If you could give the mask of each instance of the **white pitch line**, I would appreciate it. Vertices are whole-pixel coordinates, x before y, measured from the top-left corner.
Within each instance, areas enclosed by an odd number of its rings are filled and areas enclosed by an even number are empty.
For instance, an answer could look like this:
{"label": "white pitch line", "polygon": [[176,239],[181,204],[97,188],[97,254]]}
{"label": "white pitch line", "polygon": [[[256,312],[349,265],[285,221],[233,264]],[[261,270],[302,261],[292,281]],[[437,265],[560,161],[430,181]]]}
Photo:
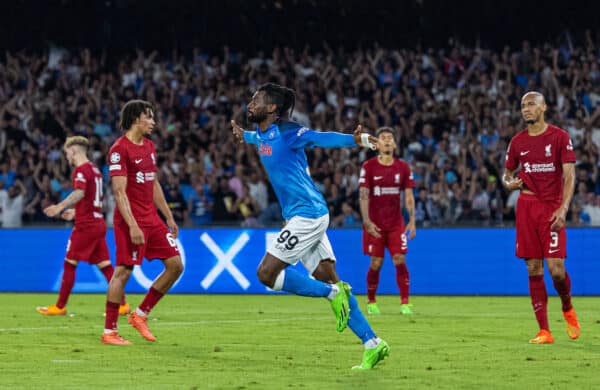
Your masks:
{"label": "white pitch line", "polygon": [[56,326],[54,327],[28,327],[8,328],[0,328],[0,332],[21,331],[27,331],[34,330],[32,331],[39,330],[45,330],[64,329],[68,329],[72,327],[64,326]]}
{"label": "white pitch line", "polygon": [[69,364],[74,363],[80,363],[83,361],[81,360],[58,360],[54,359],[56,360],[51,360],[52,363],[65,363]]}
{"label": "white pitch line", "polygon": [[[239,324],[251,322],[264,323],[276,323],[300,321],[323,320],[331,319],[331,317],[285,317],[283,318],[257,319],[235,320],[207,320],[193,321],[171,322],[151,321],[151,326],[183,326],[200,325],[223,324]],[[60,329],[73,329],[79,327],[61,326],[56,326],[54,327],[35,327],[13,328],[0,328],[0,332],[23,331],[48,331]],[[104,326],[96,325],[92,328],[102,328]]]}

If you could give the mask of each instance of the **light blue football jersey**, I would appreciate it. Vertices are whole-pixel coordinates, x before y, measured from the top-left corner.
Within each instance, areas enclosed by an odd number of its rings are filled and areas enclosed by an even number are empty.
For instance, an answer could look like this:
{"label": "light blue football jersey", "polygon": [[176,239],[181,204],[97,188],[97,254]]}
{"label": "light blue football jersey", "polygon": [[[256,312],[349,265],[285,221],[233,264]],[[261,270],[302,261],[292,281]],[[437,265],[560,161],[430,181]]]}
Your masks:
{"label": "light blue football jersey", "polygon": [[327,148],[346,147],[357,147],[353,135],[334,132],[320,132],[283,119],[279,119],[269,126],[263,133],[257,125],[255,131],[244,131],[244,139],[246,143],[256,145],[260,158],[281,206],[283,218],[288,220],[295,216],[310,218],[318,218],[328,213],[326,201],[315,185],[310,175],[306,155],[303,149],[317,147]]}

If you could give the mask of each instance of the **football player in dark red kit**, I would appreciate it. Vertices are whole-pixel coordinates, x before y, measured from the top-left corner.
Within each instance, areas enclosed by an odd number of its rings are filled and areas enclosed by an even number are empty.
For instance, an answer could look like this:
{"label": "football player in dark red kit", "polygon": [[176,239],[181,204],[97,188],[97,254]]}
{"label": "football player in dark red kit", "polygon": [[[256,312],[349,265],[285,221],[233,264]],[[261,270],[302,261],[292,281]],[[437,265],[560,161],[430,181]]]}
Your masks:
{"label": "football player in dark red kit", "polygon": [[[116,205],[114,216],[114,230],[116,246],[116,268],[107,293],[105,329],[101,339],[103,344],[126,345],[132,344],[117,333],[118,302],[135,265],[141,265],[144,257],[150,260],[159,259],[163,262],[165,269],[153,283],[143,301],[136,310],[130,314],[128,321],[147,340],[152,341],[156,340],[147,326],[147,315],[181,275],[183,266],[176,244],[178,229],[157,178],[156,153],[154,144],[146,136],[151,133],[155,124],[152,104],[141,100],[132,100],[125,104],[121,111],[120,124],[126,134],[116,140],[109,152],[109,168]],[[167,227],[158,215],[157,207],[166,219]]]}
{"label": "football player in dark red kit", "polygon": [[[408,245],[408,239],[413,239],[416,235],[415,212],[415,204],[413,190],[415,185],[409,165],[405,162],[394,157],[396,146],[394,130],[388,127],[382,127],[377,130],[378,145],[379,155],[363,163],[361,170],[359,182],[360,209],[363,220],[363,252],[371,257],[370,267],[367,274],[367,286],[368,298],[367,313],[372,314],[381,314],[376,302],[376,292],[379,282],[379,275],[384,256],[385,247],[389,250],[396,269],[396,279],[400,292],[401,301],[400,312],[408,315],[413,313],[409,301],[409,289],[410,281],[405,257]],[[402,215],[401,192],[404,192],[405,203],[409,216],[409,222],[405,227]]]}
{"label": "football player in dark red kit", "polygon": [[[516,207],[516,256],[525,259],[529,276],[529,290],[534,311],[540,330],[530,343],[538,344],[553,343],[554,339],[550,331],[547,316],[547,304],[548,298],[544,278],[544,258],[552,277],[554,286],[561,299],[563,315],[566,321],[568,337],[576,340],[580,334],[580,327],[571,302],[571,284],[569,276],[565,269],[566,245],[565,218],[573,195],[575,178],[574,165],[576,158],[568,133],[564,130],[545,122],[544,116],[546,105],[543,95],[537,92],[528,92],[521,99],[521,113],[528,127],[515,135],[512,139],[507,152],[503,180],[504,186],[510,191],[519,189],[521,191]],[[515,178],[515,170],[521,168]]]}
{"label": "football player in dark red kit", "polygon": [[[66,305],[75,281],[76,268],[79,261],[86,261],[97,266],[103,274],[109,283],[114,271],[109,258],[109,253],[105,238],[107,229],[102,211],[103,190],[101,173],[95,165],[87,159],[87,153],[89,142],[87,138],[80,136],[67,137],[63,148],[68,163],[73,167],[72,176],[72,185],[73,191],[60,203],[46,207],[43,212],[49,217],[61,216],[65,220],[75,220],[75,224],[67,245],[67,251],[64,261],[62,279],[57,302],[46,307],[39,307],[35,309],[42,315],[50,316],[66,314]],[[129,306],[125,301],[124,296],[121,296],[121,303],[118,314],[125,315],[129,313]],[[74,206],[74,210],[69,207]]]}

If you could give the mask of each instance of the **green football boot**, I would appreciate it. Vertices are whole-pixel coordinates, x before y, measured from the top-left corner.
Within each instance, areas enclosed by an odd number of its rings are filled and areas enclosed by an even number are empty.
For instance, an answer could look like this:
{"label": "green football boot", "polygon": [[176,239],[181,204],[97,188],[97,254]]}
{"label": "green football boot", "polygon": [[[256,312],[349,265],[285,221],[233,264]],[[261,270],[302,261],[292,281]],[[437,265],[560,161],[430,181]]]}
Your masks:
{"label": "green football boot", "polygon": [[339,293],[331,300],[330,304],[333,311],[336,317],[336,330],[341,333],[347,326],[348,321],[350,312],[349,303],[349,296],[350,286],[346,283],[341,281],[335,284],[339,287]]}
{"label": "green football boot", "polygon": [[386,358],[390,353],[390,348],[388,344],[382,339],[377,347],[372,349],[365,349],[362,360],[361,365],[352,367],[352,370],[368,370],[374,368],[378,363]]}
{"label": "green football boot", "polygon": [[382,313],[378,307],[376,302],[372,302],[367,304],[367,313],[370,315],[378,315]]}

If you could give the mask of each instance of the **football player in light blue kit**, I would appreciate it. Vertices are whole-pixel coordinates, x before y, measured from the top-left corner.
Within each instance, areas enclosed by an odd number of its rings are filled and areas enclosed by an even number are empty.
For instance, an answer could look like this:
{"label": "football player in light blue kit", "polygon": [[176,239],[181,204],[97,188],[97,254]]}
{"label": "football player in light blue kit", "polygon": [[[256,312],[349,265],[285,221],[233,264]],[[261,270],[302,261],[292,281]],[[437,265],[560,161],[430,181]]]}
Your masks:
{"label": "football player in light blue kit", "polygon": [[[283,211],[283,216],[287,223],[269,247],[257,270],[258,279],[268,287],[302,296],[325,297],[330,300],[336,319],[337,332],[342,332],[348,325],[366,346],[361,365],[352,369],[370,369],[389,355],[390,348],[387,343],[376,336],[360,309],[347,283],[340,281],[335,268],[335,257],[326,232],[329,222],[329,215],[326,202],[310,177],[304,148],[320,147],[324,148],[364,146],[374,148],[377,138],[361,132],[360,124],[353,135],[331,132],[318,132],[288,120],[288,114],[293,110],[295,95],[294,90],[272,83],[259,86],[248,105],[248,120],[256,125],[254,131],[245,131],[232,120],[233,133],[240,142],[255,145]],[[287,267],[301,261],[313,279]]]}

